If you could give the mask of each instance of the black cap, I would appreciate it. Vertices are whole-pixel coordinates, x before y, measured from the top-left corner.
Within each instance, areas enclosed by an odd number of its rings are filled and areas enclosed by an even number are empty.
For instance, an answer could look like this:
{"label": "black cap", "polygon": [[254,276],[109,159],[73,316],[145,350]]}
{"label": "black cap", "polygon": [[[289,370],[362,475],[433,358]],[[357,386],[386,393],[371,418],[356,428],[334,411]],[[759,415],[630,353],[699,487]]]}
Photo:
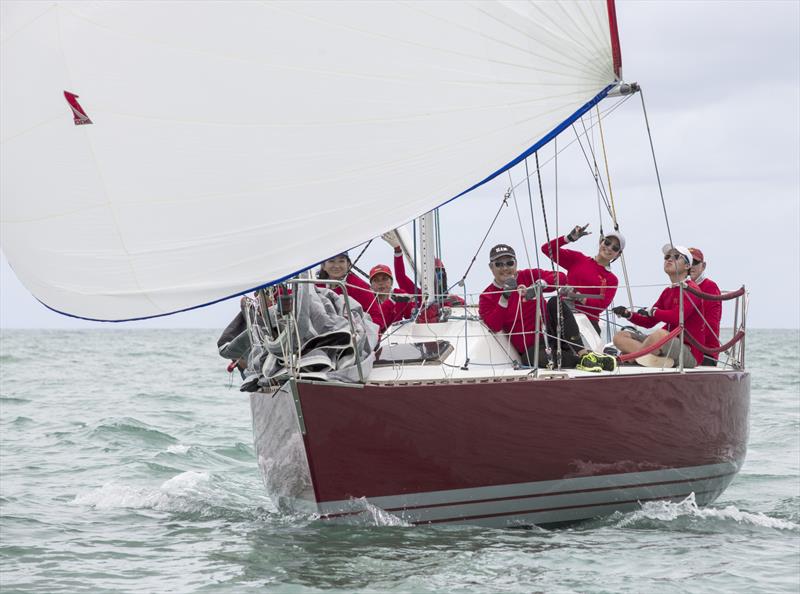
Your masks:
{"label": "black cap", "polygon": [[490,262],[492,262],[499,258],[506,256],[516,258],[515,252],[513,248],[505,244],[497,244],[490,250],[489,254]]}

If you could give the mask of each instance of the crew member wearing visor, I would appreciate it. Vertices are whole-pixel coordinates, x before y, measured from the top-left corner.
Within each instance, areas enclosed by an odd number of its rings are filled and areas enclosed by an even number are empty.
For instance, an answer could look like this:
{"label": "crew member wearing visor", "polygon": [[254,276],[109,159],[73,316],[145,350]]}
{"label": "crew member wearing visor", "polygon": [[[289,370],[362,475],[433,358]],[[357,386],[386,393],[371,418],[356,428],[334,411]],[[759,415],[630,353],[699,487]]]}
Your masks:
{"label": "crew member wearing visor", "polygon": [[400,320],[410,318],[413,308],[412,295],[405,294],[399,289],[393,289],[393,279],[391,270],[387,265],[378,264],[369,271],[370,286],[374,295],[373,299],[367,311],[374,322],[378,324],[380,333],[384,332],[388,326]]}
{"label": "crew member wearing visor", "polygon": [[597,296],[578,299],[575,304],[575,309],[585,314],[600,335],[599,317],[613,301],[618,285],[618,279],[610,270],[610,264],[620,257],[625,247],[625,238],[619,231],[612,231],[600,237],[598,253],[592,258],[580,252],[563,248],[568,243],[576,242],[582,237],[590,234],[587,224],[583,226],[576,226],[569,234],[562,236],[542,245],[541,251],[552,260],[567,271],[567,284],[580,294],[593,295]]}
{"label": "crew member wearing visor", "polygon": [[[656,343],[680,324],[680,284],[699,290],[698,286],[689,278],[689,269],[692,263],[692,255],[687,247],[667,244],[661,249],[664,255],[663,270],[669,276],[671,285],[663,290],[655,304],[649,309],[641,308],[636,312],[632,312],[623,306],[614,307],[613,311],[615,315],[628,319],[634,324],[647,328],[651,328],[660,323],[665,323],[664,328],[660,328],[647,335],[635,329],[624,329],[614,334],[614,344],[624,353],[632,353],[640,351]],[[683,291],[684,330],[705,345],[704,324],[701,314],[701,300],[687,291]],[[657,356],[668,357],[676,367],[681,351],[680,336],[676,336],[652,353]],[[686,341],[682,348],[684,368],[693,368],[701,363],[703,356],[697,348]]]}
{"label": "crew member wearing visor", "polygon": [[[722,301],[701,299],[702,311],[705,327],[705,346],[714,349],[719,348],[720,344],[719,340],[722,311]],[[706,277],[706,263],[703,252],[699,248],[689,247],[693,260],[689,272],[690,279],[695,282],[703,293],[717,296],[721,294],[719,286],[712,280]],[[711,355],[704,355],[702,365],[717,366],[719,354],[715,353]]]}
{"label": "crew member wearing visor", "polygon": [[[479,299],[479,315],[492,332],[509,334],[511,343],[517,350],[521,356],[523,364],[533,367],[545,367],[548,361],[542,333],[539,338],[540,349],[538,362],[534,357],[536,336],[536,302],[534,289],[537,284],[543,292],[551,292],[559,285],[566,283],[566,274],[539,269],[528,269],[518,270],[515,249],[505,244],[497,244],[489,251],[489,266],[494,278],[493,282],[483,290]],[[543,298],[540,302],[541,312],[541,326],[545,328],[547,315]]]}

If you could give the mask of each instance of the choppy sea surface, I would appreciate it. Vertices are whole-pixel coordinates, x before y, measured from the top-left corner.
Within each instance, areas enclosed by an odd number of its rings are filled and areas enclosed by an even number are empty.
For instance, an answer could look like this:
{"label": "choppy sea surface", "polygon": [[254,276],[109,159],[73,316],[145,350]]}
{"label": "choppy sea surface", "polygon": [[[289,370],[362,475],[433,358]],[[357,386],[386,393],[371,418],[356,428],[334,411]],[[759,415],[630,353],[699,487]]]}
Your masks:
{"label": "choppy sea surface", "polygon": [[214,347],[218,330],[103,330],[81,331],[1,330],[0,335],[0,592],[552,592],[799,592],[800,584],[800,331],[752,330],[748,338],[748,365],[752,375],[751,432],[746,464],[725,493],[710,507],[698,509],[691,499],[678,503],[645,503],[641,509],[557,530],[405,526],[376,509],[372,526],[331,526],[311,517],[281,515],[267,497],[254,458],[248,398],[231,381]]}

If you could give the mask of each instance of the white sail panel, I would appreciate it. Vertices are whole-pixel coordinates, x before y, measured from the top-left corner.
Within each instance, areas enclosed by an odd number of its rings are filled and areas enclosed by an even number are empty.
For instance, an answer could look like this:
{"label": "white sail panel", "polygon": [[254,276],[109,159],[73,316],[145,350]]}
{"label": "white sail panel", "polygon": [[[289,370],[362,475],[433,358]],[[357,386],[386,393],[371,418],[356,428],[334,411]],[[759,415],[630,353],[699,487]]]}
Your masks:
{"label": "white sail panel", "polygon": [[[209,303],[286,277],[401,224],[445,202],[509,163],[615,80],[606,2],[483,3],[297,2],[252,3],[112,2],[27,3],[4,2],[0,98],[2,247],[17,276],[38,299],[55,310],[91,319],[115,320],[154,316]],[[63,91],[72,92],[92,124],[76,125]]]}

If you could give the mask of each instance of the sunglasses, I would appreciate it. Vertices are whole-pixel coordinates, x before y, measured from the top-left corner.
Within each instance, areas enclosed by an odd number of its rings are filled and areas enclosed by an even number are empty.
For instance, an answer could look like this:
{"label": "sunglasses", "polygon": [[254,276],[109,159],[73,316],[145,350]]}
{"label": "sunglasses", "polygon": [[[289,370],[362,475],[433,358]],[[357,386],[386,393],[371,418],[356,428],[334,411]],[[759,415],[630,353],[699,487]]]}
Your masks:
{"label": "sunglasses", "polygon": [[494,267],[499,268],[507,267],[510,268],[515,266],[516,264],[516,260],[512,259],[508,260],[500,261],[499,260],[494,262],[493,265]]}
{"label": "sunglasses", "polygon": [[668,254],[664,255],[664,261],[673,260],[677,261],[683,257],[682,255],[678,254]]}
{"label": "sunglasses", "polygon": [[621,249],[619,245],[615,244],[612,240],[608,239],[603,239],[603,243],[606,247],[610,247],[614,252],[620,252]]}
{"label": "sunglasses", "polygon": [[692,266],[696,266],[702,264],[703,262],[704,261],[693,260],[692,262]]}

